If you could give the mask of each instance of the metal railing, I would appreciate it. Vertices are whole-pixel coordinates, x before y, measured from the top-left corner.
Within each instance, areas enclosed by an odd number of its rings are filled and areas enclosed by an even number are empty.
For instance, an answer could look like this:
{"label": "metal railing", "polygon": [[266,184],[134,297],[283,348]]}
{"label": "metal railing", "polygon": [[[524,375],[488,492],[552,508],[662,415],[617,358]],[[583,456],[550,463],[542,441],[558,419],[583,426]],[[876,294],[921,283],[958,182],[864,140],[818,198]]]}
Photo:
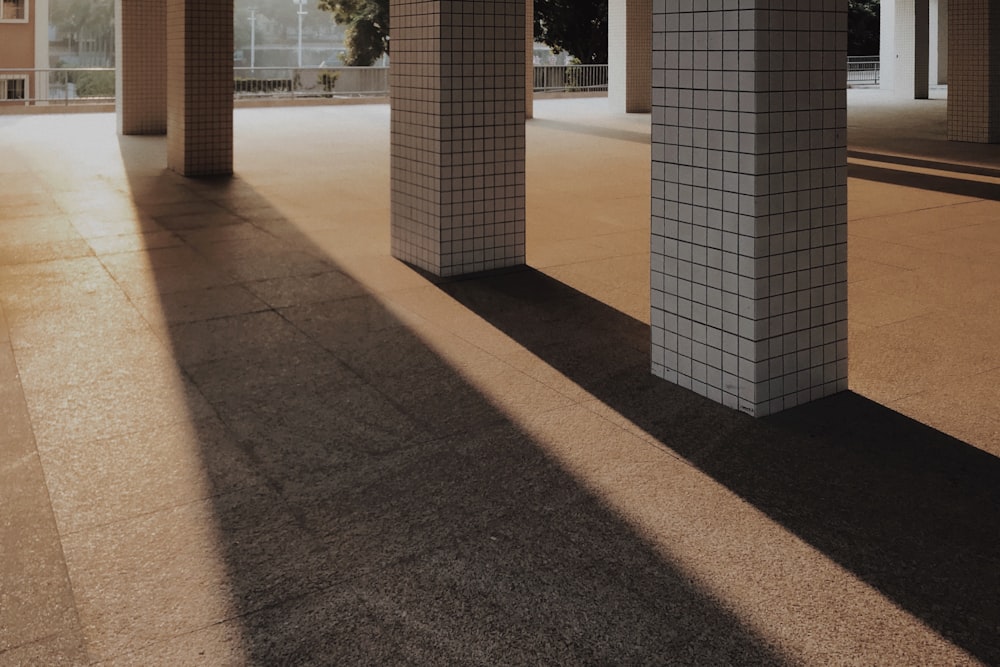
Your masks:
{"label": "metal railing", "polygon": [[115,70],[111,68],[0,68],[0,107],[35,105],[85,105],[113,103],[115,98]]}
{"label": "metal railing", "polygon": [[[234,71],[233,88],[235,99],[279,99],[387,96],[389,92],[389,67],[335,67],[313,68],[265,67],[235,67]],[[0,108],[30,105],[42,106],[110,104],[115,101],[115,70],[111,68],[0,69]],[[608,88],[608,65],[534,66],[534,91],[545,92],[604,91]],[[847,84],[875,86],[879,84],[879,56],[864,56],[848,58]]]}
{"label": "metal railing", "polygon": [[879,56],[849,56],[847,70],[847,83],[853,85],[861,85],[878,86],[880,81],[880,60]]}
{"label": "metal railing", "polygon": [[389,92],[389,67],[335,67],[313,68],[263,67],[235,67],[234,72],[234,94],[236,99],[272,98],[347,97],[386,96]]}
{"label": "metal railing", "polygon": [[608,67],[605,63],[594,65],[538,66],[534,66],[534,90],[538,92],[551,92],[604,91],[608,90]]}

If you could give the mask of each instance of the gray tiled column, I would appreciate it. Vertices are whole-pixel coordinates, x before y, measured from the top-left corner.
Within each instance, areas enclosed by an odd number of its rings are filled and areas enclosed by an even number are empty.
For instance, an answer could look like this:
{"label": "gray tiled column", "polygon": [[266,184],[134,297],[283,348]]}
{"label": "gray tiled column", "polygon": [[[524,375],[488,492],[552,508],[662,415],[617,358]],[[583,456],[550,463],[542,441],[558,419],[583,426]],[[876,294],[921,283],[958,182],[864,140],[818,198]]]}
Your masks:
{"label": "gray tiled column", "polygon": [[614,112],[635,113],[649,113],[651,109],[651,62],[652,0],[613,0],[609,3],[608,34],[609,47],[608,52],[608,95],[611,108]]}
{"label": "gray tiled column", "polygon": [[952,140],[985,143],[1000,143],[1000,4],[990,0],[950,0],[948,28],[949,60],[948,85],[948,138]]}
{"label": "gray tiled column", "polygon": [[395,0],[391,3],[392,57],[390,80],[392,105],[391,130],[391,241],[393,256],[437,275],[449,276],[523,264],[525,253],[525,1],[517,0]]}
{"label": "gray tiled column", "polygon": [[927,99],[929,92],[929,53],[930,25],[929,0],[895,0],[895,39],[895,80],[893,89],[896,95],[909,99]]}
{"label": "gray tiled column", "polygon": [[206,176],[231,174],[233,147],[233,0],[170,0],[167,5],[167,155],[169,168],[185,176]]}
{"label": "gray tiled column", "polygon": [[731,407],[761,417],[847,388],[846,141],[846,4],[840,0],[813,0],[806,9],[784,9],[805,4],[768,0],[713,3],[711,12],[701,3],[654,0],[653,51],[651,298],[652,373]]}
{"label": "gray tiled column", "polygon": [[167,87],[166,0],[115,0],[116,26],[116,104],[118,131],[122,134],[150,135],[165,134],[167,130]]}

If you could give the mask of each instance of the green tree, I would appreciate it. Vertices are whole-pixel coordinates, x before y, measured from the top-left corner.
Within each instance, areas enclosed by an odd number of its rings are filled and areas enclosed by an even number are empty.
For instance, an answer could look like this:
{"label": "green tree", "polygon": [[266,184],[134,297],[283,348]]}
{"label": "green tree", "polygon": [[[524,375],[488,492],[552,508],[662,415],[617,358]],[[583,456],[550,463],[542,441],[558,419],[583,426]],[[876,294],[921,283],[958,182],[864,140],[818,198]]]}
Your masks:
{"label": "green tree", "polygon": [[347,66],[370,66],[384,53],[389,53],[389,0],[319,0],[319,8],[332,13],[335,21],[339,24],[346,26],[346,43],[347,53],[344,61]]}
{"label": "green tree", "polygon": [[848,7],[848,55],[878,55],[880,44],[880,5],[879,0],[849,0]]}
{"label": "green tree", "polygon": [[535,10],[534,25],[536,41],[546,44],[557,53],[563,51],[575,56],[582,64],[603,64],[608,62],[608,0],[535,0]]}
{"label": "green tree", "polygon": [[[50,6],[49,24],[56,27],[59,33],[69,39],[71,48],[75,48],[77,55],[81,55],[81,45],[87,45],[92,54],[103,54],[103,59],[113,63],[115,25],[114,18],[114,0],[53,0]],[[103,65],[107,63],[90,63]]]}
{"label": "green tree", "polygon": [[[607,0],[535,0],[535,38],[557,52],[566,51],[586,64],[607,62],[608,41],[607,32],[608,8]],[[319,8],[331,12],[336,23],[347,26],[347,57],[344,64],[364,66],[372,64],[384,53],[389,53],[389,0],[319,0]]]}

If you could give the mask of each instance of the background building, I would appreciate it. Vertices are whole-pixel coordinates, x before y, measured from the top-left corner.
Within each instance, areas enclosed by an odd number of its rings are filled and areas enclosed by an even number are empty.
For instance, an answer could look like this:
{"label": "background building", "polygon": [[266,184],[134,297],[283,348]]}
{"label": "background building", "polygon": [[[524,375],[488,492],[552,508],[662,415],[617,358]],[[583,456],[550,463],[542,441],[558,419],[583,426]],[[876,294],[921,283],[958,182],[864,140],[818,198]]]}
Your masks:
{"label": "background building", "polygon": [[47,83],[41,75],[32,76],[29,72],[6,71],[23,69],[44,68],[48,66],[48,0],[2,0],[0,7],[0,103],[36,98]]}

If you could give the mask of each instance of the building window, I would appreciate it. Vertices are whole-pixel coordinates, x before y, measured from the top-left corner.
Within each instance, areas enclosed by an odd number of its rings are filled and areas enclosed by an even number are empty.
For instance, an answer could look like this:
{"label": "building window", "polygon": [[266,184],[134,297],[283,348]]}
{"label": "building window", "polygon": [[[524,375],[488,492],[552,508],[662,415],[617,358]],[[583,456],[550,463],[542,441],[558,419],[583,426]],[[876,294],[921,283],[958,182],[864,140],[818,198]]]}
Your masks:
{"label": "building window", "polygon": [[27,22],[28,18],[28,8],[27,6],[28,0],[0,0],[0,21],[5,22]]}
{"label": "building window", "polygon": [[0,75],[0,102],[18,100],[27,100],[28,86],[28,80],[27,76]]}

